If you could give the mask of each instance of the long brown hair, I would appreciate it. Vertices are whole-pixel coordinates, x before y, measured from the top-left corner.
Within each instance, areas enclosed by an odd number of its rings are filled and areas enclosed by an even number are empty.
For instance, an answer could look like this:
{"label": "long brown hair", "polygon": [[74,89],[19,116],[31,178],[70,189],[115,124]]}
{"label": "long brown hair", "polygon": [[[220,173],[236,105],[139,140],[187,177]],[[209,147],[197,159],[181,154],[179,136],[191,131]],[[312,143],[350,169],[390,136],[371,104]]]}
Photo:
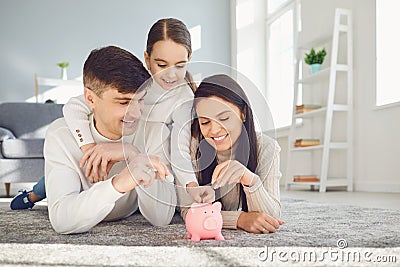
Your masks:
{"label": "long brown hair", "polygon": [[[146,50],[148,56],[150,56],[154,45],[156,42],[169,39],[175,42],[175,43],[183,45],[187,49],[188,53],[188,58],[192,55],[191,36],[189,31],[185,24],[181,21],[177,19],[173,18],[165,18],[159,20],[153,24],[149,31],[147,39]],[[189,71],[186,71],[185,80],[194,93],[197,87]]]}
{"label": "long brown hair", "polygon": [[[238,140],[238,144],[235,156],[235,159],[247,167],[250,171],[255,172],[258,163],[257,148],[257,140],[252,110],[248,99],[245,93],[239,84],[229,76],[222,74],[207,77],[202,81],[194,95],[194,103],[193,108],[194,118],[192,122],[192,136],[198,141],[199,146],[196,152],[195,151],[199,172],[199,184],[204,185],[209,184],[214,170],[217,165],[216,154],[215,148],[208,144],[201,132],[198,119],[195,110],[197,102],[204,98],[215,96],[235,105],[239,110],[245,114],[245,120],[242,125],[242,130]],[[247,201],[241,185],[242,210],[247,212]]]}

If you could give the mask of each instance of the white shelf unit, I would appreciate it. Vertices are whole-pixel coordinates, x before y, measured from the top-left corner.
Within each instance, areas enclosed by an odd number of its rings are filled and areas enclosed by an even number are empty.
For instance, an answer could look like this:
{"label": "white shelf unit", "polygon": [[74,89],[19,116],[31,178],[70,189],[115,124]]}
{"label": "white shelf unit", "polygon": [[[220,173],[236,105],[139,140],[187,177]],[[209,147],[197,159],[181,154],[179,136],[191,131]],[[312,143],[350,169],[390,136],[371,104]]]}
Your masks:
{"label": "white shelf unit", "polygon": [[[352,18],[351,10],[341,9],[336,9],[332,36],[320,38],[320,39],[305,45],[298,46],[296,50],[296,65],[292,122],[289,134],[289,139],[288,160],[286,174],[286,190],[294,186],[311,186],[311,188],[318,187],[320,192],[325,192],[328,187],[345,187],[349,191],[353,191],[353,91]],[[304,64],[303,59],[304,55],[304,51],[308,51],[314,46],[326,44],[329,42],[331,45],[329,67],[324,68],[319,72],[302,77],[300,77],[300,69]],[[328,86],[321,90],[326,90],[323,100],[321,96],[321,108],[312,111],[296,114],[296,105],[298,102],[299,90],[302,89],[302,102],[307,101],[303,93],[312,85],[322,81],[328,82]],[[319,119],[320,133],[321,144],[316,146],[302,147],[294,147],[294,142],[299,136],[299,130],[295,121],[299,119],[304,120],[300,128],[309,127],[310,131],[310,135],[317,135],[316,124],[315,120]],[[307,162],[304,167],[308,167],[312,169],[318,166],[319,182],[295,182],[293,176],[303,174],[310,175],[314,170],[308,170],[309,173],[305,173],[307,170],[299,170],[297,165],[295,169],[295,156],[299,157],[299,153],[301,161]],[[329,176],[329,169],[337,167],[334,162],[330,161],[330,155],[333,150],[340,151],[346,154],[345,164],[345,168],[343,177]],[[341,131],[333,126],[333,120],[334,114],[342,113],[347,130],[346,131],[344,140],[337,141],[332,139],[332,130]],[[344,103],[337,103],[335,100],[335,91],[340,89],[345,97]],[[339,86],[337,81],[338,75],[345,75],[344,82]],[[342,36],[347,49],[339,50],[341,37]],[[338,62],[339,52],[343,55],[346,63]],[[301,69],[302,73],[306,73]]]}

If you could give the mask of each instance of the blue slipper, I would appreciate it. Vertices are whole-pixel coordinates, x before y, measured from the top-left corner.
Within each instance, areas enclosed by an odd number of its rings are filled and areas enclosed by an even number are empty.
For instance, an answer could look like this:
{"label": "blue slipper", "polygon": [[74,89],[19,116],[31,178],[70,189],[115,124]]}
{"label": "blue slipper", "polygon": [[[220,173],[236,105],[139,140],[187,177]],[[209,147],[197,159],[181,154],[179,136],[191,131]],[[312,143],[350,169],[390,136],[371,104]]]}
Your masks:
{"label": "blue slipper", "polygon": [[30,209],[35,205],[29,198],[29,193],[32,191],[27,192],[25,189],[24,191],[20,190],[21,193],[19,195],[15,196],[13,200],[11,201],[10,206],[11,209],[14,210]]}

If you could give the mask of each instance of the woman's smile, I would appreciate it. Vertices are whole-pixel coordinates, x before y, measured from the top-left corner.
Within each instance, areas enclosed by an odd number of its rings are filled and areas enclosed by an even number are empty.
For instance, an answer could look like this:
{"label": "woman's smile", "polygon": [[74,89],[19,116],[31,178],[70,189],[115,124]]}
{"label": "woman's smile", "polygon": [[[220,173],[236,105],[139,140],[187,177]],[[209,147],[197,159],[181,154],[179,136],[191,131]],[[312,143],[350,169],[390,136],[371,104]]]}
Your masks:
{"label": "woman's smile", "polygon": [[218,144],[223,143],[226,139],[228,135],[229,134],[226,134],[221,136],[215,137],[211,137],[216,144]]}

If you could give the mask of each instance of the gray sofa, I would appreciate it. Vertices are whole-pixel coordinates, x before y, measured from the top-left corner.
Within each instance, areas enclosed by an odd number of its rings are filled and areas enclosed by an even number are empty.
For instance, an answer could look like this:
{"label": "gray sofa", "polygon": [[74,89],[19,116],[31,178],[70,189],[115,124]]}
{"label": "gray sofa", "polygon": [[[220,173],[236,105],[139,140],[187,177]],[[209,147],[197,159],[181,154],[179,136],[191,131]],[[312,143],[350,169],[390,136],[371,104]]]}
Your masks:
{"label": "gray sofa", "polygon": [[45,134],[49,124],[56,119],[63,116],[62,111],[62,104],[48,104],[26,103],[0,103],[0,183],[4,183],[6,187],[6,192],[9,197],[10,187],[10,183],[35,182],[44,175],[44,170],[43,147]]}

